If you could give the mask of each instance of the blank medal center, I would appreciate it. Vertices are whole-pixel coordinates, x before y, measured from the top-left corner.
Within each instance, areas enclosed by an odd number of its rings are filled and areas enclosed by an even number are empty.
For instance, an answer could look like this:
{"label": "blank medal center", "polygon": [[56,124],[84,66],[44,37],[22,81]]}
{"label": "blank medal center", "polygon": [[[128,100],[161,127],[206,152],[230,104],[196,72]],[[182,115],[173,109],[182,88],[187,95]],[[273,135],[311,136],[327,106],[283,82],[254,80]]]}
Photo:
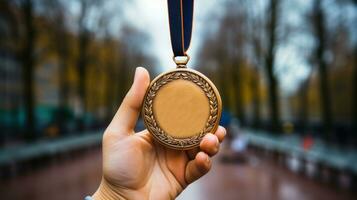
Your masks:
{"label": "blank medal center", "polygon": [[209,114],[209,104],[208,99],[202,89],[194,83],[186,80],[174,80],[161,87],[154,98],[153,107],[155,117],[161,128],[168,134],[176,138],[186,138],[198,134],[205,127]]}

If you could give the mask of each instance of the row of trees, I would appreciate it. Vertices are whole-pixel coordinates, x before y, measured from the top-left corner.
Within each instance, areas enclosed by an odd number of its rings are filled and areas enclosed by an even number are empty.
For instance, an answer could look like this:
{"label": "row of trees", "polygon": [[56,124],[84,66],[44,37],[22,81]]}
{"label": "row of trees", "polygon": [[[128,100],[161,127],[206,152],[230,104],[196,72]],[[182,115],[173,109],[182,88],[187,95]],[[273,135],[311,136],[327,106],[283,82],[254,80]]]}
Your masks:
{"label": "row of trees", "polygon": [[[36,119],[36,109],[42,99],[37,99],[37,95],[48,83],[37,83],[36,74],[43,68],[54,66],[51,74],[47,74],[51,82],[56,82],[58,94],[57,108],[54,115],[57,132],[68,132],[68,113],[74,113],[75,117],[77,130],[83,132],[90,125],[86,121],[90,115],[98,123],[108,121],[112,117],[115,107],[124,95],[128,87],[134,66],[144,63],[153,66],[154,60],[147,52],[143,45],[148,43],[149,39],[145,33],[128,25],[123,21],[117,22],[120,17],[120,10],[124,3],[118,4],[109,1],[95,0],[81,0],[73,1],[51,0],[46,1],[28,0],[17,0],[15,1],[2,1],[0,9],[4,27],[1,31],[0,49],[4,51],[10,52],[20,67],[22,76],[21,83],[21,94],[23,101],[13,102],[11,106],[4,109],[17,109],[24,108],[25,118],[24,133],[27,139],[31,140],[36,138],[39,132]],[[113,31],[109,28],[118,25]],[[111,5],[120,5],[115,8]]]}
{"label": "row of trees", "polygon": [[[356,1],[350,0],[311,0],[303,3],[299,1],[263,0],[254,1],[242,0],[225,0],[217,10],[222,12],[209,14],[218,20],[210,19],[211,25],[206,27],[197,66],[217,83],[223,98],[225,109],[235,113],[243,125],[258,128],[264,127],[276,132],[281,132],[283,121],[291,121],[303,132],[314,128],[325,136],[330,137],[340,125],[351,133],[357,132],[357,62],[356,21]],[[96,122],[103,122],[110,119],[116,106],[128,88],[133,66],[144,63],[152,66],[154,61],[145,47],[149,38],[146,34],[120,21],[121,9],[129,3],[119,2],[117,7],[113,7],[113,1],[93,0],[78,0],[74,1],[56,0],[17,0],[1,2],[0,34],[0,52],[10,52],[21,69],[21,94],[22,100],[11,102],[10,110],[24,108],[25,118],[25,132],[28,139],[36,138],[36,108],[42,103],[37,94],[48,84],[39,84],[36,75],[44,68],[54,66],[55,70],[45,76],[50,77],[49,82],[55,82],[58,98],[55,122],[59,132],[67,132],[69,121],[68,113],[75,113],[77,130],[83,131],[89,126],[88,117],[94,117]],[[301,78],[287,83],[282,80],[294,65],[301,65],[295,60],[303,60],[307,73]],[[295,85],[295,89],[286,94],[284,88],[285,84]],[[295,49],[295,54],[286,60],[286,55],[291,48]],[[113,32],[112,26],[117,26]]]}
{"label": "row of trees", "polygon": [[[203,66],[201,70],[205,72],[218,83],[226,109],[234,111],[242,124],[257,127],[265,126],[274,132],[281,132],[283,121],[291,120],[303,132],[311,129],[313,125],[317,124],[319,132],[328,138],[334,133],[339,122],[344,119],[343,125],[351,132],[357,132],[357,64],[356,59],[357,55],[356,26],[356,20],[357,6],[356,1],[313,0],[303,3],[296,1],[266,0],[254,1],[235,1],[227,0],[223,6],[224,14],[216,14],[217,21],[216,28],[208,31],[199,54],[201,62],[197,66]],[[289,62],[284,63],[283,56],[288,53],[283,51],[291,47],[297,49],[297,54],[293,60],[302,60],[306,63],[308,73],[298,83],[290,83],[297,86],[293,91],[285,94],[281,81],[290,69]],[[287,110],[282,108],[284,96],[288,96],[288,116],[284,116]],[[338,99],[337,89],[350,99],[333,100]],[[347,82],[348,88],[339,88],[334,85]],[[339,115],[347,104],[350,112],[345,112],[343,116]],[[346,78],[337,80],[337,74],[345,73]],[[318,96],[318,101],[310,101],[314,96]],[[313,116],[319,116],[316,124]]]}

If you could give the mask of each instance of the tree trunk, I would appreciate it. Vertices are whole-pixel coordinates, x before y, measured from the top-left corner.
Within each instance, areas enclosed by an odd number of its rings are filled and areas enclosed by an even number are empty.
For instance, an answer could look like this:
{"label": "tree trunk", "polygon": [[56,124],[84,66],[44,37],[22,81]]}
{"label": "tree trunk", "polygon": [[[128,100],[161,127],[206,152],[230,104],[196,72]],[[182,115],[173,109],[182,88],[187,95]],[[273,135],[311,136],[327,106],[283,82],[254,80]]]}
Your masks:
{"label": "tree trunk", "polygon": [[36,138],[35,130],[36,124],[35,113],[34,109],[35,105],[34,96],[34,83],[33,79],[34,75],[34,59],[33,55],[34,49],[34,42],[36,35],[34,26],[33,21],[33,4],[32,0],[25,0],[23,4],[23,8],[25,27],[25,34],[26,36],[24,48],[22,53],[23,81],[24,98],[26,118],[25,123],[25,138],[28,140],[32,140]]}
{"label": "tree trunk", "polygon": [[[352,87],[353,91],[353,106],[353,120],[352,122],[353,126],[353,130],[352,130],[356,135],[357,133],[357,46],[356,44],[354,51],[354,70],[353,83]],[[352,137],[354,138],[354,141],[353,141],[356,145],[357,141],[357,135]],[[357,6],[357,3],[356,4]]]}
{"label": "tree trunk", "polygon": [[229,109],[229,105],[228,92],[227,90],[228,88],[226,84],[226,77],[223,75],[227,74],[227,71],[226,66],[230,64],[227,63],[227,61],[224,61],[219,68],[218,68],[216,73],[221,75],[219,77],[218,75],[219,92],[220,90],[222,101],[222,107],[224,110]]}
{"label": "tree trunk", "polygon": [[243,96],[241,86],[241,81],[240,65],[239,60],[235,66],[233,63],[232,68],[232,73],[231,71],[234,86],[235,90],[236,109],[236,114],[238,118],[241,125],[244,126],[246,123],[245,115],[244,111],[242,98]]}
{"label": "tree trunk", "polygon": [[253,127],[255,128],[259,128],[261,124],[260,112],[261,108],[260,101],[260,83],[259,74],[258,70],[255,70],[253,80],[251,80],[251,85],[253,96]]}
{"label": "tree trunk", "polygon": [[[352,125],[352,133],[354,133],[352,136],[353,140],[353,144],[357,144],[357,44],[355,44],[354,49],[354,64],[352,86],[352,106],[353,111],[352,116],[353,114]],[[355,10],[357,10],[357,0],[353,0],[353,2]]]}
{"label": "tree trunk", "polygon": [[[68,102],[68,92],[69,86],[68,88],[67,69],[68,69],[67,64],[68,54],[67,50],[65,46],[60,46],[58,50],[59,58],[60,58],[59,79],[59,106],[58,121],[59,125],[60,133],[64,133],[66,131],[65,129],[66,121],[66,117]],[[60,40],[64,43],[66,41]],[[63,44],[57,44],[60,45],[65,45]]]}
{"label": "tree trunk", "polygon": [[269,85],[269,106],[270,110],[271,130],[274,132],[278,132],[280,129],[280,111],[279,107],[278,88],[278,84],[277,79],[274,74],[275,55],[276,41],[276,30],[277,24],[278,8],[280,0],[270,0],[270,14],[269,18],[270,22],[268,28],[268,51],[265,59],[265,63],[267,74],[268,81]]}
{"label": "tree trunk", "polygon": [[314,5],[314,17],[315,35],[317,42],[317,46],[315,52],[316,60],[318,65],[318,69],[320,77],[320,95],[321,107],[323,123],[323,128],[325,133],[327,137],[330,137],[332,133],[332,124],[331,107],[330,109],[331,103],[328,82],[328,77],[327,64],[324,58],[324,54],[326,46],[325,29],[325,16],[321,6],[321,0],[315,0]]}
{"label": "tree trunk", "polygon": [[88,31],[82,30],[79,37],[79,45],[78,70],[79,81],[78,88],[78,92],[81,104],[81,113],[79,117],[78,126],[79,131],[81,132],[85,130],[84,118],[85,118],[87,108],[86,91],[86,74],[87,68],[86,70],[87,64],[87,55],[86,57],[89,37],[89,36],[87,32]]}
{"label": "tree trunk", "polygon": [[299,96],[300,106],[298,114],[299,112],[299,115],[298,124],[302,132],[306,131],[308,120],[309,112],[308,93],[309,82],[309,78],[308,77],[302,85],[299,92],[300,92]]}

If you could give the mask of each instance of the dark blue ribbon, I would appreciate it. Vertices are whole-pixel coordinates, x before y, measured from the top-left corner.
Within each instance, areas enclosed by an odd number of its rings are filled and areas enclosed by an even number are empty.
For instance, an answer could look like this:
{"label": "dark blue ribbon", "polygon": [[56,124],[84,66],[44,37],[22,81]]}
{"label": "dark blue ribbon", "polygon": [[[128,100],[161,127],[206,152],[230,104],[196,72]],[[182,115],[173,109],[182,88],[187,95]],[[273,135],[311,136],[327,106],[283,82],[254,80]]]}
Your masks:
{"label": "dark blue ribbon", "polygon": [[172,48],[175,56],[186,56],[186,51],[188,50],[190,43],[192,30],[193,10],[194,0],[168,0],[169,21],[170,27],[170,32]]}

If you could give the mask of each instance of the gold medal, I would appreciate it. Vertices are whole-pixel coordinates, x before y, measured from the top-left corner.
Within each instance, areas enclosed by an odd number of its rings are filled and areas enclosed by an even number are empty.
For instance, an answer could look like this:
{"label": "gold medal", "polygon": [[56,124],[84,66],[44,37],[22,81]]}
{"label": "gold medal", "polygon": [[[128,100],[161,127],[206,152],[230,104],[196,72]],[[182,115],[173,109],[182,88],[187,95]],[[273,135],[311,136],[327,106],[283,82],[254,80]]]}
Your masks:
{"label": "gold medal", "polygon": [[212,82],[202,74],[194,70],[180,67],[174,70],[161,74],[152,81],[146,94],[142,111],[145,124],[147,128],[157,141],[166,146],[176,149],[189,149],[198,146],[205,134],[209,133],[213,133],[217,130],[222,108],[221,99],[218,91]]}
{"label": "gold medal", "polygon": [[[180,55],[174,58],[177,68],[168,72],[162,73],[152,81],[146,93],[143,104],[142,113],[145,125],[148,130],[157,141],[167,147],[175,149],[184,150],[199,146],[201,139],[208,133],[216,133],[221,115],[222,105],[220,96],[218,91],[212,82],[207,77],[195,70],[187,69],[186,65],[189,59],[184,51],[184,55]],[[182,10],[182,5],[175,5],[175,3],[180,1],[168,0],[170,21],[174,17],[181,17],[173,15],[175,7],[180,7]],[[170,24],[171,30],[171,39],[175,38],[172,33],[173,25]],[[177,55],[175,47],[173,42],[175,55]],[[184,60],[176,59],[183,56]],[[181,49],[188,49],[183,47]]]}

